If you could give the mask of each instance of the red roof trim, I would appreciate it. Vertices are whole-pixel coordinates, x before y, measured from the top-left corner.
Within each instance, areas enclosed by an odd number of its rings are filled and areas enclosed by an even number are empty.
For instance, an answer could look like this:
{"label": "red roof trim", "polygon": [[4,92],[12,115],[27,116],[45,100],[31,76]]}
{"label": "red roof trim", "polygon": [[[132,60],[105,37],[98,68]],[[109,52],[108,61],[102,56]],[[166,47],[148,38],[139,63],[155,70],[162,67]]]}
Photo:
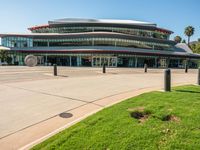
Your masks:
{"label": "red roof trim", "polygon": [[48,25],[39,25],[41,26],[36,26],[28,28],[28,30],[32,31],[35,30],[44,28],[48,28],[50,26]]}
{"label": "red roof trim", "polygon": [[155,30],[163,33],[172,34],[173,32],[165,29],[159,28],[158,28]]}

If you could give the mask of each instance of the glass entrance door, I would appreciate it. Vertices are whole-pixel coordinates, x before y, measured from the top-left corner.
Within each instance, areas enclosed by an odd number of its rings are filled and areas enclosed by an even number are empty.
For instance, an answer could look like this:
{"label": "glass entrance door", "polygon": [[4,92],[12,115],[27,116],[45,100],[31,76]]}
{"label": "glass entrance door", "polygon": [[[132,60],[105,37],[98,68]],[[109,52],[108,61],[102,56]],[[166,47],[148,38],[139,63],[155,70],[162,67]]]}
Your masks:
{"label": "glass entrance door", "polygon": [[102,67],[104,63],[107,67],[117,67],[117,57],[93,57],[92,60],[92,66],[97,67]]}
{"label": "glass entrance door", "polygon": [[167,60],[165,59],[160,59],[160,67],[162,68],[166,68],[167,66]]}

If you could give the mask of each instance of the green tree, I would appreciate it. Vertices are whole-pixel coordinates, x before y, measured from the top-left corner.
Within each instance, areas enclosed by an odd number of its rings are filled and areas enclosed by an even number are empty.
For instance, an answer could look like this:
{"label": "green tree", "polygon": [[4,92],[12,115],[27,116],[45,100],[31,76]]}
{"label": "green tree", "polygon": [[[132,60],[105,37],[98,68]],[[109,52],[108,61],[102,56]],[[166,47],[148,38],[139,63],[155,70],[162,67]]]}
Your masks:
{"label": "green tree", "polygon": [[176,43],[180,43],[182,40],[183,39],[179,36],[175,36],[174,39],[174,40]]}
{"label": "green tree", "polygon": [[184,31],[185,34],[188,38],[188,46],[190,42],[190,37],[193,36],[193,35],[195,31],[194,27],[190,26],[189,26],[185,28],[185,33]]}
{"label": "green tree", "polygon": [[3,50],[1,50],[0,53],[0,58],[3,63],[6,59],[7,55],[7,51]]}
{"label": "green tree", "polygon": [[193,44],[190,46],[193,52],[195,53],[199,53],[200,55],[200,42],[199,42],[195,44]]}
{"label": "green tree", "polygon": [[12,61],[12,59],[9,55],[8,51],[4,50],[1,50],[0,53],[0,58],[2,62],[7,62],[9,65]]}
{"label": "green tree", "polygon": [[184,39],[183,38],[182,43],[186,43],[186,40]]}

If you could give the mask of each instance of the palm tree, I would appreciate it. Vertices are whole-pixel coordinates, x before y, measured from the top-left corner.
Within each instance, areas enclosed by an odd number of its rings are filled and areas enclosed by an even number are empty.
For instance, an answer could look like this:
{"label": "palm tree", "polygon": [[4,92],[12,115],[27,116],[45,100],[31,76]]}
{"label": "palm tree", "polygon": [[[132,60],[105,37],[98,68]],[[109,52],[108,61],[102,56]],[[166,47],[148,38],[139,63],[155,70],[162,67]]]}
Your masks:
{"label": "palm tree", "polygon": [[193,35],[195,30],[194,27],[190,26],[189,26],[185,28],[185,33],[184,31],[185,34],[188,38],[188,46],[190,42],[190,37]]}
{"label": "palm tree", "polygon": [[174,39],[175,42],[180,43],[182,40],[183,39],[179,36],[175,36]]}

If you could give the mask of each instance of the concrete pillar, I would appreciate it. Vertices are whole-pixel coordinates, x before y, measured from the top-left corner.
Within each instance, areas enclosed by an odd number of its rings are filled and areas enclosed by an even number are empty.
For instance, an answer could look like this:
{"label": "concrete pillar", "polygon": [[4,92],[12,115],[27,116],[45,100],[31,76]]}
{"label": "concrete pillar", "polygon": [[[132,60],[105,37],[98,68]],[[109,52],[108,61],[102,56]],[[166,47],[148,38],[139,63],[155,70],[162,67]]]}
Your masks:
{"label": "concrete pillar", "polygon": [[164,73],[164,91],[166,92],[170,92],[171,90],[171,70],[170,69],[166,69]]}
{"label": "concrete pillar", "polygon": [[56,64],[52,65],[54,66],[54,76],[57,76],[57,65]]}
{"label": "concrete pillar", "polygon": [[103,73],[106,73],[106,64],[104,62],[103,67]]}
{"label": "concrete pillar", "polygon": [[185,67],[185,73],[188,73],[188,64],[186,62]]}
{"label": "concrete pillar", "polygon": [[144,64],[144,72],[147,73],[147,66],[148,68],[147,64]]}

